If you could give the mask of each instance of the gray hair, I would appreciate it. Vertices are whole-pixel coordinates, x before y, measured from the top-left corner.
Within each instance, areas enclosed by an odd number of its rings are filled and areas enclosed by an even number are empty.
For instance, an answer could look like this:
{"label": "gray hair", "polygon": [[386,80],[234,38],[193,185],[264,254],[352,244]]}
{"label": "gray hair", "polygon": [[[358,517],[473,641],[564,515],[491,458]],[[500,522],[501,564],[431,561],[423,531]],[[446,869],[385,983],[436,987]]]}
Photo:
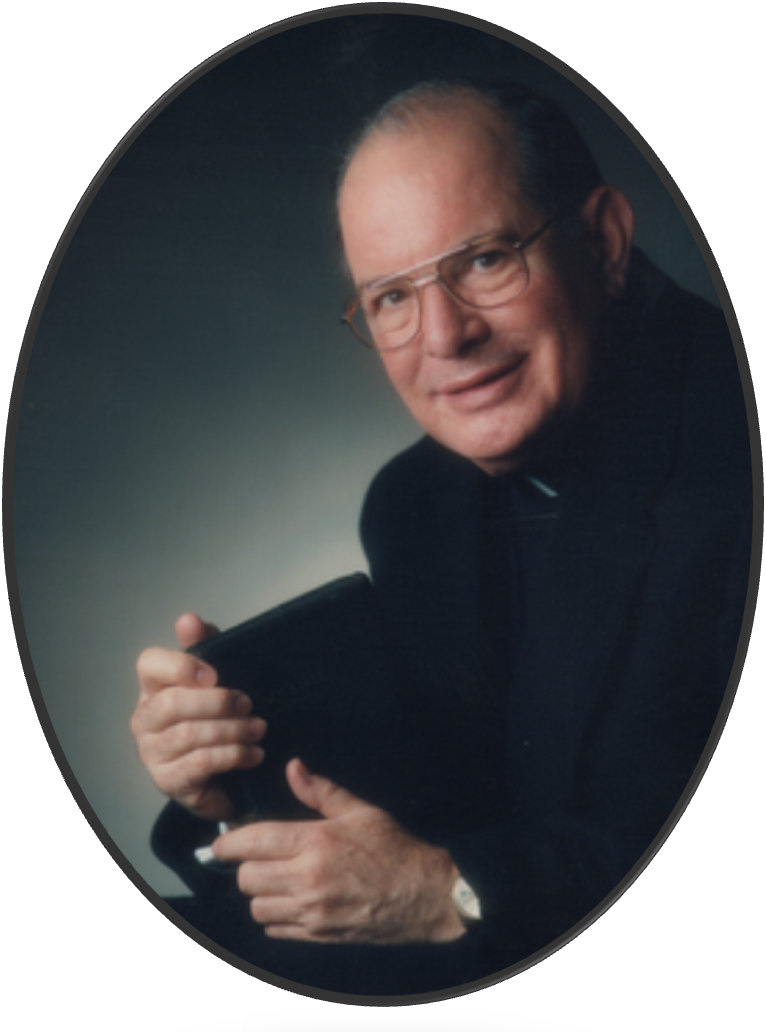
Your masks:
{"label": "gray hair", "polygon": [[558,105],[518,83],[481,83],[465,81],[429,81],[414,86],[395,95],[364,122],[347,147],[338,170],[336,192],[337,199],[350,165],[362,145],[375,135],[384,132],[410,132],[422,127],[431,116],[454,111],[456,104],[475,101],[497,114],[500,126],[505,130],[505,140],[516,157],[520,186],[526,198],[552,216],[574,215],[594,189],[604,182],[595,160],[576,127]]}

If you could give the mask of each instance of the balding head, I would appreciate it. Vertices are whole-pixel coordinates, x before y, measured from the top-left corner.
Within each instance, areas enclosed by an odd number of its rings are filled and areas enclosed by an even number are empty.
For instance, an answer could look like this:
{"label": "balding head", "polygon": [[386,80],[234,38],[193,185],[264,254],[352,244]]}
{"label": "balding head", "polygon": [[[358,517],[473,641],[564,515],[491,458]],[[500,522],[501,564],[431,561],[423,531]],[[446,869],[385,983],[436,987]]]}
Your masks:
{"label": "balding head", "polygon": [[[389,377],[417,421],[435,439],[493,474],[533,461],[579,409],[593,379],[595,356],[603,341],[610,302],[622,293],[632,228],[630,208],[620,192],[596,186],[578,210],[585,231],[576,237],[565,234],[543,205],[534,201],[525,187],[518,134],[484,98],[463,89],[452,94],[451,104],[444,93],[413,96],[391,107],[360,138],[347,165],[339,198],[339,217],[348,266],[374,327],[381,313],[398,312],[405,296],[413,298],[419,311],[413,332],[402,345],[381,354]],[[483,282],[503,261],[521,262],[524,284],[519,295],[500,303],[468,303],[460,297],[460,276]],[[463,273],[459,257],[446,267],[439,259],[446,254],[467,254],[470,265]],[[504,241],[501,248],[472,242],[490,237]]]}
{"label": "balding head", "polygon": [[529,200],[551,215],[576,214],[584,201],[604,181],[587,146],[568,116],[552,101],[538,96],[521,84],[505,83],[480,84],[438,81],[420,84],[393,97],[365,122],[350,144],[340,168],[338,179],[339,193],[349,165],[360,147],[377,133],[396,134],[421,130],[436,117],[450,117],[460,110],[474,111],[514,158],[517,181]]}

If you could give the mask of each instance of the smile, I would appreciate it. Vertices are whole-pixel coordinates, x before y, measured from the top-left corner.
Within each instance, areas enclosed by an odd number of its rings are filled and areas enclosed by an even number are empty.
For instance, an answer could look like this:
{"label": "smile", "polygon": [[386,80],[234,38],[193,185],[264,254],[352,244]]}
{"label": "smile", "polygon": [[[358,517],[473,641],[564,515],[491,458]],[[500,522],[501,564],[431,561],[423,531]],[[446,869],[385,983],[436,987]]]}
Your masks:
{"label": "smile", "polygon": [[451,408],[461,412],[468,412],[490,407],[507,398],[516,388],[520,375],[519,370],[527,356],[523,354],[502,365],[480,370],[472,376],[446,383],[438,392],[447,401]]}

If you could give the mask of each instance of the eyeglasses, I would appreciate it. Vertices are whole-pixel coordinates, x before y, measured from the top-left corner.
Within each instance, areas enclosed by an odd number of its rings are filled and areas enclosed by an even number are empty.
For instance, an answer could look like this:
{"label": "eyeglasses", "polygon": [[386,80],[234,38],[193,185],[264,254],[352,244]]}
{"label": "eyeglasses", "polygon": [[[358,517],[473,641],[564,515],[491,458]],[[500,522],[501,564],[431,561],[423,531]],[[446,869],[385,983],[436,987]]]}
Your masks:
{"label": "eyeglasses", "polygon": [[[396,274],[365,284],[345,302],[342,322],[346,323],[362,343],[373,350],[384,352],[403,347],[415,340],[421,329],[421,309],[420,292],[428,284],[437,283],[454,299],[472,308],[485,309],[500,307],[520,296],[529,284],[530,274],[524,251],[541,237],[556,220],[556,215],[521,242],[503,233],[482,236],[425,262]],[[413,275],[430,266],[431,270],[420,275]]]}

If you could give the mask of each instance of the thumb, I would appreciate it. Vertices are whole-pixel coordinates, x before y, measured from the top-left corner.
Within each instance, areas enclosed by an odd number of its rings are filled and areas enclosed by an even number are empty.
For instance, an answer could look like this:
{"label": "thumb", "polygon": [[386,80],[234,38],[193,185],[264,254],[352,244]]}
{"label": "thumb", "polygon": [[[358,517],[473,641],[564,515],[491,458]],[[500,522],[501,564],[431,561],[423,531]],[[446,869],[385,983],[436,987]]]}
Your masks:
{"label": "thumb", "polygon": [[205,622],[197,615],[193,613],[186,613],[179,617],[175,624],[176,635],[180,645],[185,649],[218,633],[218,628],[211,624]]}
{"label": "thumb", "polygon": [[311,773],[300,759],[294,758],[287,764],[286,775],[288,783],[295,797],[306,806],[317,811],[327,818],[337,818],[369,805],[328,779]]}

